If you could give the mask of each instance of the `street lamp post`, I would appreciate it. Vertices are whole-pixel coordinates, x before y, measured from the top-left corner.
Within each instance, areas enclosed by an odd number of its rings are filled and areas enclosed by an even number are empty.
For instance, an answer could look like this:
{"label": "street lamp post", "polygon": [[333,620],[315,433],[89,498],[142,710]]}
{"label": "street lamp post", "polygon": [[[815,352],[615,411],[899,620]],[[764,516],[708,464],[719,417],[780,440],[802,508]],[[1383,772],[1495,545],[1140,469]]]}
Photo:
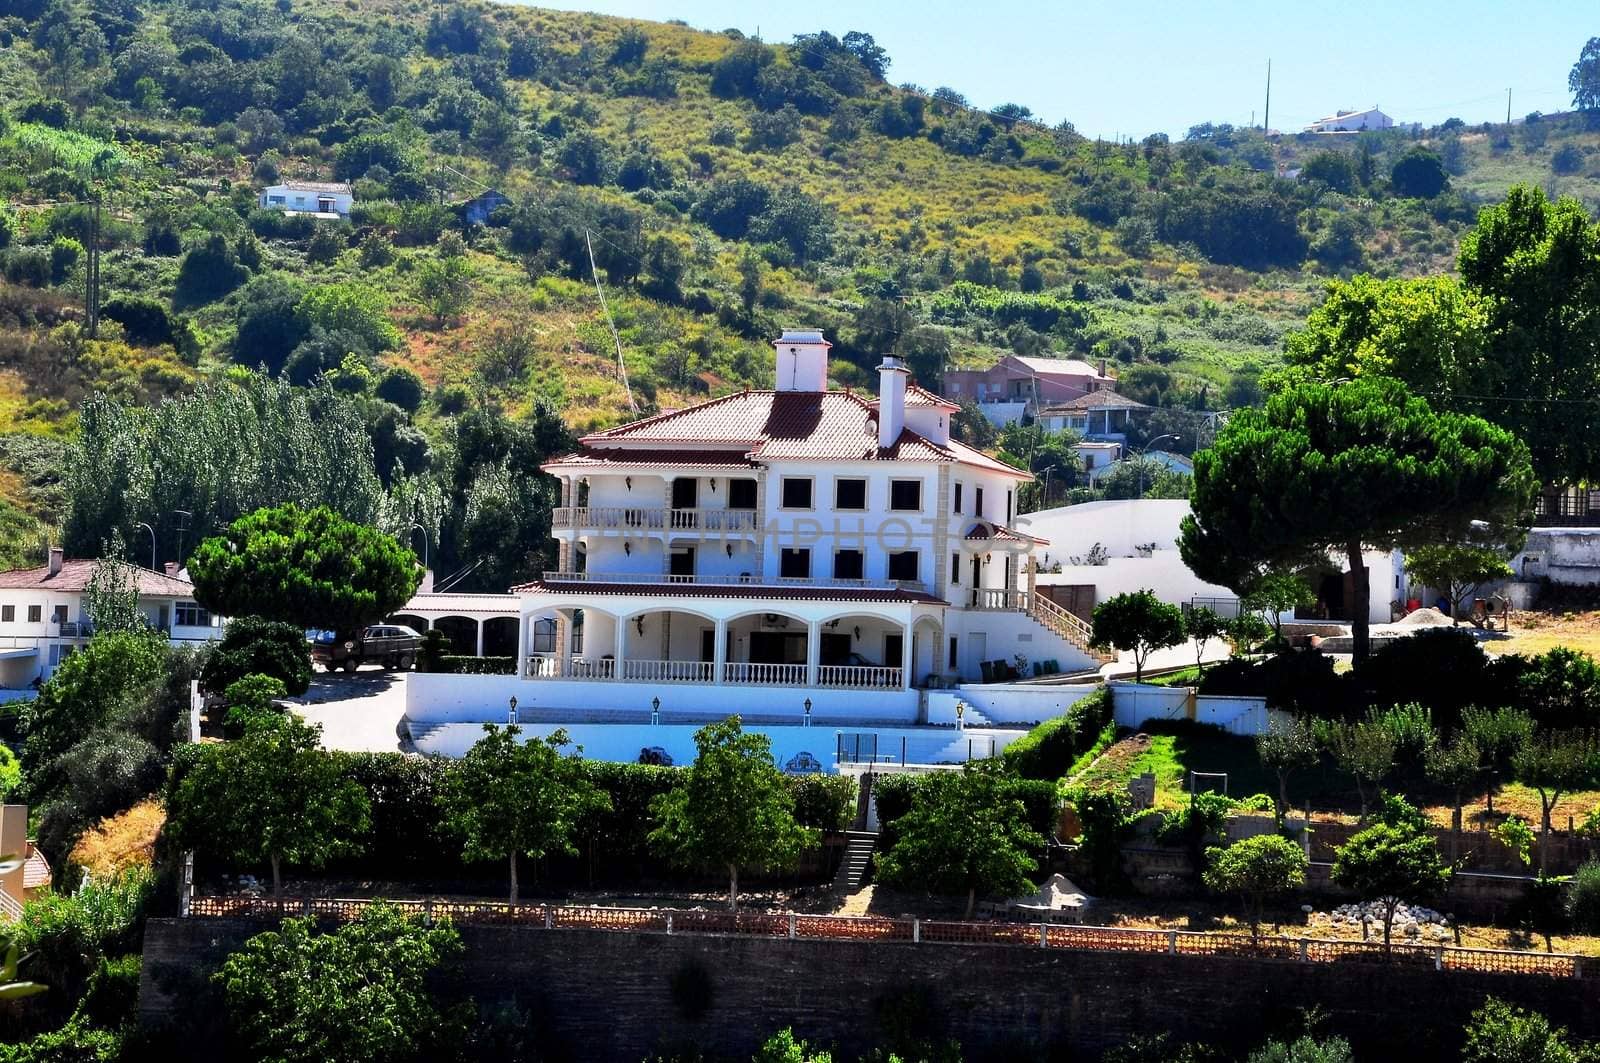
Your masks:
{"label": "street lamp post", "polygon": [[426,528],[419,523],[413,522],[410,530],[418,531],[422,532],[423,543],[424,551],[423,562],[425,571],[429,568],[429,545],[428,536]]}
{"label": "street lamp post", "polygon": [[1043,509],[1048,509],[1050,505],[1050,485],[1053,472],[1058,466],[1054,463],[1042,470],[1045,478],[1044,488]]}
{"label": "street lamp post", "polygon": [[143,522],[135,522],[135,527],[141,527],[149,532],[151,540],[151,560],[150,569],[156,571],[156,565],[157,547],[156,536],[153,528],[150,524]]}
{"label": "street lamp post", "polygon": [[1156,437],[1146,442],[1139,450],[1139,463],[1138,498],[1142,499],[1144,487],[1145,457],[1150,447],[1156,443],[1166,439],[1178,439],[1177,434],[1167,433]]}

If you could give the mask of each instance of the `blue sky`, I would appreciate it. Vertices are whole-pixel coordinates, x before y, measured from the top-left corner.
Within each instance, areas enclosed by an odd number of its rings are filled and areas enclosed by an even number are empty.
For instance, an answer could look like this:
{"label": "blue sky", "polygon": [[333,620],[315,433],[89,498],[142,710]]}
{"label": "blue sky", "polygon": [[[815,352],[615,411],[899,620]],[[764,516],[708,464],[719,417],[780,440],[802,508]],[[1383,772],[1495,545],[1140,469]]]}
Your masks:
{"label": "blue sky", "polygon": [[816,29],[869,31],[891,55],[890,80],[956,88],[979,107],[1018,101],[1052,123],[1068,118],[1087,136],[1140,136],[1161,130],[1176,137],[1197,122],[1261,123],[1267,59],[1273,60],[1272,126],[1287,132],[1338,109],[1378,106],[1398,120],[1433,124],[1455,115],[1472,122],[1504,119],[1508,86],[1514,115],[1567,108],[1566,76],[1587,38],[1600,33],[1600,8],[1591,0],[1402,0],[1398,3],[1231,0],[1207,3],[1158,0],[1119,3],[917,0],[774,2],[767,0],[586,0],[576,3],[542,1],[541,5],[656,20],[679,19],[701,29],[737,28],[775,43]]}

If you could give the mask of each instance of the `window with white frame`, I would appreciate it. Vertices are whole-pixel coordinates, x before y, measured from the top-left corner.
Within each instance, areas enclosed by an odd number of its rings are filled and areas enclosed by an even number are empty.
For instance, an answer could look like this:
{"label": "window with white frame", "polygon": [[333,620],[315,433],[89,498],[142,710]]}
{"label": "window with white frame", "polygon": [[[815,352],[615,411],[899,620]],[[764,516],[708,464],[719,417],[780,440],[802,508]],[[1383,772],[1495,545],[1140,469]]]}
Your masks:
{"label": "window with white frame", "polygon": [[195,602],[189,601],[179,601],[175,606],[175,623],[179,626],[202,627],[212,627],[212,618],[208,611]]}
{"label": "window with white frame", "polygon": [[557,622],[554,618],[542,617],[534,620],[532,632],[531,653],[552,653],[556,652]]}

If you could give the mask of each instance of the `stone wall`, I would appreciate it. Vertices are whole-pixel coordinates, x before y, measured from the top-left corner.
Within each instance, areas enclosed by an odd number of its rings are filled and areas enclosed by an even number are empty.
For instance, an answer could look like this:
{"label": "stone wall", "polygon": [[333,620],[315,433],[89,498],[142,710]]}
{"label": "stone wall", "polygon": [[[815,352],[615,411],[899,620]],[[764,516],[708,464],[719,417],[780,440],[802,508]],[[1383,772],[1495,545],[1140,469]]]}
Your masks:
{"label": "stone wall", "polygon": [[[1542,1010],[1584,1037],[1600,1037],[1600,982],[1353,964],[1310,964],[1233,958],[1080,952],[1023,948],[686,936],[467,925],[463,963],[441,990],[468,990],[482,1003],[513,1001],[538,1023],[547,1059],[640,1061],[653,1051],[694,1044],[714,1058],[749,1058],[765,1035],[787,1026],[814,1042],[834,1043],[850,1059],[884,1040],[886,1018],[963,1044],[968,1059],[1089,1058],[1136,1035],[1163,1030],[1233,1048],[1252,1046],[1273,1031],[1294,1029],[1303,1010],[1316,1006],[1365,1059],[1405,1058],[1413,1063],[1457,1058],[1462,1024],[1489,993]],[[148,1027],[182,1031],[172,1039],[173,1057],[216,1058],[215,995],[205,988],[205,972],[263,924],[219,919],[152,919],[146,933],[139,1011]]]}

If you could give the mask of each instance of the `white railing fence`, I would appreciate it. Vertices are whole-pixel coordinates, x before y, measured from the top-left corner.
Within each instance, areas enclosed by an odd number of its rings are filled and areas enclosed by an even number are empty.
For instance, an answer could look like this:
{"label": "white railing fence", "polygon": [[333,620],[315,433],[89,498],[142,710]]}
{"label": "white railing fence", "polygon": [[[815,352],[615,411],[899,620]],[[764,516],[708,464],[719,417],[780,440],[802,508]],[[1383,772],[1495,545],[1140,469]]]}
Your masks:
{"label": "white railing fence", "polygon": [[777,664],[738,662],[727,662],[724,667],[724,682],[758,685],[803,685],[807,678],[807,666],[803,664]]}
{"label": "white railing fence", "polygon": [[818,685],[822,687],[854,689],[874,689],[897,688],[903,685],[903,669],[899,667],[822,665],[819,669]]}

